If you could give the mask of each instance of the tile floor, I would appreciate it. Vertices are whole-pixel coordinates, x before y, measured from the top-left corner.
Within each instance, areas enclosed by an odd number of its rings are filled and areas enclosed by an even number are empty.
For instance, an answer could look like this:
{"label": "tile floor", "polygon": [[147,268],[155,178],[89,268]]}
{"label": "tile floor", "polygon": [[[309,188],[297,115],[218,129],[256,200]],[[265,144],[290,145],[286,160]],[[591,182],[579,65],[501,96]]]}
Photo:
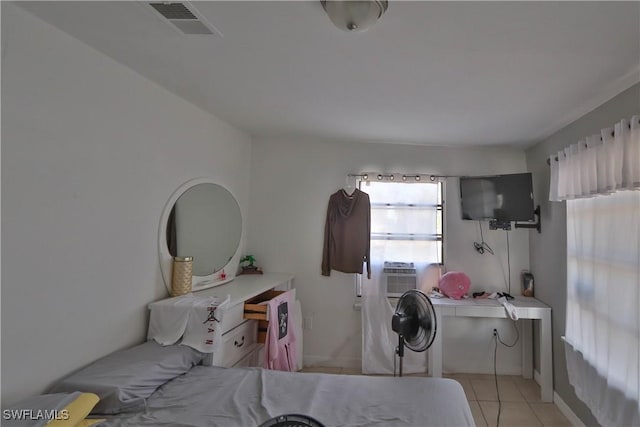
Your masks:
{"label": "tile floor", "polygon": [[[498,384],[501,403],[500,427],[571,427],[570,423],[554,403],[545,403],[540,401],[540,387],[532,380],[524,379],[518,376],[498,376]],[[493,375],[477,374],[455,374],[444,376],[459,381],[465,392],[477,427],[496,427],[498,405],[495,381]],[[304,372],[310,372],[359,375],[360,371],[356,369],[329,367],[309,367],[302,370]]]}

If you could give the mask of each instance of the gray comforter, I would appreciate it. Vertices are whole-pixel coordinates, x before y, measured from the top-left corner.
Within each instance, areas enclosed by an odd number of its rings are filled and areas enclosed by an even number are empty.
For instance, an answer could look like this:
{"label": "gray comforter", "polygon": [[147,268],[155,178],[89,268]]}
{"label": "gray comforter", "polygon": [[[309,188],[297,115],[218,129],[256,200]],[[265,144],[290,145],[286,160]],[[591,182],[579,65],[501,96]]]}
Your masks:
{"label": "gray comforter", "polygon": [[311,416],[326,426],[417,426],[452,427],[475,426],[463,389],[459,383],[449,379],[406,377],[402,378],[278,372],[254,368],[227,368],[196,366],[186,374],[163,385],[149,398],[145,412],[112,418],[106,422],[106,426],[225,426],[254,427],[278,415],[293,413]]}

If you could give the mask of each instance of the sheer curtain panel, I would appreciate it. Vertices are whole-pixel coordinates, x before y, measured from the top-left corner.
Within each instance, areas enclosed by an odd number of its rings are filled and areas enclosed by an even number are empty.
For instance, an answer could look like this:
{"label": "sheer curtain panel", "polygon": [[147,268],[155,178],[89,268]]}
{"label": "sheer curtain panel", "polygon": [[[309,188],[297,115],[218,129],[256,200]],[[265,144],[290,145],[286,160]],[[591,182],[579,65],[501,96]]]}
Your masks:
{"label": "sheer curtain panel", "polygon": [[601,134],[593,135],[567,147],[550,158],[551,172],[551,181],[549,199],[553,201],[560,201],[588,197],[600,194],[608,194],[619,190],[630,189],[640,189],[640,115],[631,118],[622,120],[613,127],[601,130]]}
{"label": "sheer curtain panel", "polygon": [[640,426],[640,352],[640,191],[629,191],[640,189],[640,116],[635,116],[630,120],[622,120],[614,126],[564,149],[550,159],[551,167],[550,200],[567,202],[567,307],[565,339],[566,362],[570,381],[578,397],[585,402],[602,425],[629,426]]}
{"label": "sheer curtain panel", "polygon": [[[395,302],[391,303],[387,294],[387,285],[384,272],[384,262],[413,262],[416,269],[416,282],[417,288],[430,287],[432,266],[439,266],[442,261],[443,220],[442,183],[417,175],[371,174],[375,181],[364,181],[362,189],[369,194],[371,202],[371,279],[362,281],[362,372],[366,374],[391,374],[397,371],[397,358],[394,351],[398,345],[398,336],[391,328],[392,317],[395,310]],[[426,354],[406,350],[404,360],[404,373],[426,372]]]}

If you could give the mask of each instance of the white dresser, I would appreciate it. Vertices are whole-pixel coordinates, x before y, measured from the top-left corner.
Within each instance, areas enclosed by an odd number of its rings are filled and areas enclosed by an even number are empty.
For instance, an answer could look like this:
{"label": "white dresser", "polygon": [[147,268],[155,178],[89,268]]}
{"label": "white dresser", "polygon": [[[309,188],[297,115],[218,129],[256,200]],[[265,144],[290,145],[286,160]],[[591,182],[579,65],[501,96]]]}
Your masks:
{"label": "white dresser", "polygon": [[[236,276],[234,280],[223,285],[195,292],[195,296],[213,296],[224,298],[228,295],[230,296],[230,304],[224,315],[222,322],[222,343],[214,355],[209,354],[203,364],[228,367],[257,366],[262,366],[262,344],[257,344],[258,320],[245,319],[244,306],[245,302],[270,290],[286,291],[292,288],[293,275],[286,273],[264,273],[266,274],[246,275]],[[153,310],[153,303],[148,307]]]}

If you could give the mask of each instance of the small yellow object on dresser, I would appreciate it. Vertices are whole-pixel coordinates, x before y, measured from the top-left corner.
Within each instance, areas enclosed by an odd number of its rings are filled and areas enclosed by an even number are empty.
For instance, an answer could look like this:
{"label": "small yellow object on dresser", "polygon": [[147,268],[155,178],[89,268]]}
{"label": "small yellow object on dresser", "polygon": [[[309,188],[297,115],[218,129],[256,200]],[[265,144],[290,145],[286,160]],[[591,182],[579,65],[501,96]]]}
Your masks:
{"label": "small yellow object on dresser", "polygon": [[172,296],[177,296],[186,294],[192,292],[192,279],[193,257],[187,256],[183,257],[174,257],[172,278],[171,293]]}

